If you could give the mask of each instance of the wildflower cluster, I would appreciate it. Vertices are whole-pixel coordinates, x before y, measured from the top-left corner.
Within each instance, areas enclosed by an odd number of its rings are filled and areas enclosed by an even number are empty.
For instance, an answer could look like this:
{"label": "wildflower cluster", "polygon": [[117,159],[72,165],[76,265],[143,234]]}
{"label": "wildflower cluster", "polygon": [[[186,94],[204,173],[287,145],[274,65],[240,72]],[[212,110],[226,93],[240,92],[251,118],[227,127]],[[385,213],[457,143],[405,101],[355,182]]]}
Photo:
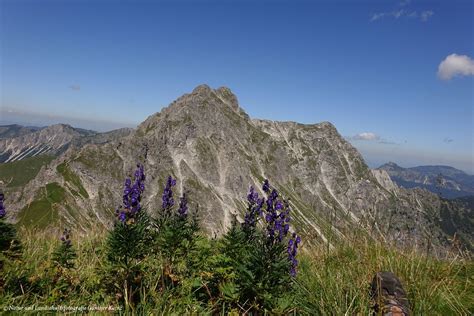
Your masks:
{"label": "wildflower cluster", "polygon": [[[223,296],[238,297],[238,307],[250,310],[255,306],[262,306],[267,309],[271,309],[278,303],[279,299],[288,294],[293,283],[293,279],[296,275],[297,262],[296,258],[298,245],[302,240],[294,235],[287,241],[287,236],[290,230],[290,207],[289,202],[281,197],[276,189],[271,187],[269,181],[265,180],[262,186],[262,190],[267,196],[261,198],[252,185],[247,195],[248,208],[244,216],[244,221],[239,227],[234,223],[230,230],[224,237],[221,250],[231,263],[229,268],[235,276],[222,288]],[[257,225],[260,219],[263,227],[261,228]]]}
{"label": "wildflower cluster", "polygon": [[150,221],[146,212],[142,210],[141,202],[143,193],[145,189],[145,175],[143,165],[137,163],[137,168],[134,173],[134,183],[129,177],[125,181],[121,206],[116,211],[118,222],[109,233],[107,244],[108,273],[104,274],[103,284],[105,285],[108,291],[111,291],[124,302],[136,302],[139,298],[139,291],[141,284],[141,279],[144,273],[143,268],[143,259],[150,254],[150,244],[153,238],[153,233],[150,227]]}
{"label": "wildflower cluster", "polygon": [[134,182],[132,186],[132,180],[128,177],[125,181],[123,195],[123,205],[119,207],[116,211],[116,215],[120,222],[126,224],[130,224],[135,222],[136,215],[140,212],[141,208],[141,196],[145,188],[144,182],[145,180],[144,168],[143,165],[137,164],[137,168],[134,175]]}
{"label": "wildflower cluster", "polygon": [[108,257],[111,262],[125,264],[129,264],[131,260],[140,258],[144,256],[147,250],[146,243],[151,238],[148,229],[149,221],[146,212],[142,212],[141,200],[145,187],[145,177],[143,165],[137,163],[137,168],[134,174],[134,180],[133,185],[130,178],[126,178],[123,192],[122,205],[116,211],[116,215],[118,219],[118,223],[111,232],[108,242]]}
{"label": "wildflower cluster", "polygon": [[[269,242],[273,243],[277,242],[281,243],[287,235],[290,229],[289,222],[291,222],[289,201],[285,200],[281,201],[277,190],[271,187],[267,179],[265,181],[262,188],[269,196],[267,200],[267,207],[265,219],[266,219]],[[290,270],[289,272],[292,277],[296,277],[296,269],[299,261],[296,258],[298,246],[301,242],[301,238],[294,233],[288,241],[287,253],[290,264]]]}
{"label": "wildflower cluster", "polygon": [[271,189],[267,179],[262,188],[268,195],[267,204],[266,214],[265,219],[267,223],[267,229],[269,241],[272,243],[277,241],[282,242],[284,238],[287,234],[289,230],[289,223],[291,219],[289,215],[290,209],[288,201],[281,201],[278,197],[280,196],[275,188]]}
{"label": "wildflower cluster", "polygon": [[[173,210],[175,204],[173,188],[176,184],[176,179],[168,175],[162,196],[162,210],[155,222],[155,229],[157,232],[155,239],[155,246],[157,250],[164,258],[164,281],[165,286],[174,284],[176,280],[174,268],[178,262],[189,260],[189,251],[193,248],[198,227],[194,212],[193,216],[188,216],[188,202],[185,192],[179,199],[179,204],[177,209]],[[184,267],[188,263],[183,263]]]}
{"label": "wildflower cluster", "polygon": [[[269,244],[282,243],[289,231],[291,218],[289,214],[290,210],[289,201],[281,199],[277,190],[271,186],[267,178],[262,185],[262,189],[267,195],[267,199],[259,197],[252,185],[247,196],[248,208],[244,216],[244,222],[241,226],[245,229],[255,228],[258,220],[265,213],[266,230],[267,234],[267,240]],[[291,265],[289,273],[294,277],[296,276],[296,269],[298,262],[296,258],[298,245],[302,240],[294,232],[288,242],[288,259]],[[265,212],[262,210],[265,204]]]}

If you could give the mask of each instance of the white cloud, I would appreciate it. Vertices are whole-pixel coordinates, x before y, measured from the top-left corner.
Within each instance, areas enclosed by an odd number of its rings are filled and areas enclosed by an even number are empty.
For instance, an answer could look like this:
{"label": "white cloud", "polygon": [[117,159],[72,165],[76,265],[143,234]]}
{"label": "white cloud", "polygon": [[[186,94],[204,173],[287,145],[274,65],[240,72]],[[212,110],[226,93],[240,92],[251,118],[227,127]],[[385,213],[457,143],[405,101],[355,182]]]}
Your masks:
{"label": "white cloud", "polygon": [[444,59],[438,66],[438,77],[443,80],[449,80],[456,76],[465,76],[474,75],[474,60],[467,55],[463,55],[451,54]]}
{"label": "white cloud", "polygon": [[428,11],[423,11],[420,13],[420,17],[421,21],[426,22],[430,17],[434,15],[434,12],[430,10],[426,10]]}
{"label": "white cloud", "polygon": [[73,84],[75,85],[70,85],[69,88],[74,91],[78,91],[82,88],[81,87],[80,85]]}
{"label": "white cloud", "polygon": [[364,133],[360,133],[352,137],[353,140],[370,140],[368,141],[375,140],[379,140],[380,138],[379,136],[373,133],[369,132],[362,132]]}

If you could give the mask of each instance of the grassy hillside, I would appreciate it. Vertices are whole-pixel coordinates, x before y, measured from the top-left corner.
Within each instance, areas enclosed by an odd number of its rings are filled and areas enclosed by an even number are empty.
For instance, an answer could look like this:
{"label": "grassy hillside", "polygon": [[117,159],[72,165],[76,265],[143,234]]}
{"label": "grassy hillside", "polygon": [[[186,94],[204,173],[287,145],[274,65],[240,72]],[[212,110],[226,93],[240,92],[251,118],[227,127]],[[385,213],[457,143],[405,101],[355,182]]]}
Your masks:
{"label": "grassy hillside", "polygon": [[8,187],[17,187],[22,186],[26,184],[37,175],[42,166],[46,165],[54,159],[55,157],[47,155],[42,155],[44,156],[39,156],[27,158],[19,161],[4,163],[0,163],[0,180]]}
{"label": "grassy hillside", "polygon": [[58,183],[55,182],[49,183],[44,187],[40,188],[34,201],[24,207],[18,214],[18,226],[37,227],[44,228],[51,224],[56,222],[59,218],[56,204],[62,201],[65,195],[65,190]]}
{"label": "grassy hillside", "polygon": [[[290,314],[368,315],[372,304],[369,297],[369,285],[374,274],[378,271],[393,271],[399,276],[407,291],[414,315],[466,315],[474,313],[474,265],[472,261],[457,256],[442,261],[420,255],[415,249],[400,251],[360,236],[339,243],[331,252],[325,247],[304,249],[299,256],[299,271],[293,287],[270,312]],[[10,306],[111,306],[127,313],[133,312],[150,314],[189,313],[209,314],[217,312],[224,314],[241,314],[245,311],[235,306],[231,308],[232,291],[224,291],[227,296],[202,299],[199,293],[206,293],[207,281],[223,271],[204,269],[192,275],[181,277],[172,288],[163,289],[161,285],[163,274],[164,258],[158,254],[146,256],[140,264],[146,267],[141,289],[141,301],[132,311],[131,306],[119,304],[120,294],[108,291],[106,284],[117,282],[113,277],[107,277],[106,231],[92,231],[88,236],[72,236],[72,243],[77,253],[75,268],[57,270],[52,262],[53,253],[60,243],[56,232],[21,230],[19,235],[23,244],[23,257],[9,262],[4,267],[5,282],[1,291],[0,309]],[[220,258],[216,250],[220,241],[200,237],[198,244],[199,260],[210,264]]]}

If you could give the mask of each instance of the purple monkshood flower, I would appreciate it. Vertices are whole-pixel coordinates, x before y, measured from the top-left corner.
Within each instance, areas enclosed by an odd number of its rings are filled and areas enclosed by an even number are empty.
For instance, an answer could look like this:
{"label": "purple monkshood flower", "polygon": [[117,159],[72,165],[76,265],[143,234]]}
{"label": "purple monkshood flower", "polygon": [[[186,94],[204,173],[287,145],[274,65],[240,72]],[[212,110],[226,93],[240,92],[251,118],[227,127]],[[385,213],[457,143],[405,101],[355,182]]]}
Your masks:
{"label": "purple monkshood flower", "polygon": [[174,179],[170,176],[169,176],[166,183],[164,191],[162,197],[162,208],[165,209],[170,209],[173,205],[174,207],[174,201],[173,196],[172,187],[176,185],[176,179]]}
{"label": "purple monkshood flower", "polygon": [[266,203],[266,212],[265,219],[267,223],[267,230],[270,243],[278,242],[282,242],[284,238],[287,234],[289,230],[289,226],[290,216],[289,218],[290,207],[288,201],[279,199],[279,195],[278,191],[270,186],[268,180],[264,181],[263,188],[268,195]]}
{"label": "purple monkshood flower", "polygon": [[290,268],[290,272],[291,276],[295,277],[296,275],[296,270],[298,263],[298,259],[297,261],[296,257],[298,250],[298,246],[301,242],[301,240],[300,236],[297,236],[296,233],[293,233],[291,238],[288,243],[287,251],[289,260],[291,265]]}
{"label": "purple monkshood flower", "polygon": [[[272,245],[278,243],[282,243],[285,238],[288,234],[290,227],[289,222],[291,221],[290,212],[290,205],[288,200],[281,199],[277,190],[271,187],[269,182],[266,178],[261,188],[267,195],[267,199],[263,198],[259,198],[258,194],[251,185],[247,196],[248,206],[244,219],[243,228],[254,228],[260,216],[265,218],[267,234],[267,241]],[[296,277],[298,261],[296,258],[301,238],[294,232],[288,242],[287,253],[288,251],[288,259],[290,263],[290,276]],[[263,208],[266,204],[265,212],[264,216]]]}
{"label": "purple monkshood flower", "polygon": [[183,195],[180,199],[180,202],[178,211],[178,215],[181,217],[186,217],[187,215],[188,206],[187,205],[187,200],[184,192]]}
{"label": "purple monkshood flower", "polygon": [[248,203],[253,205],[257,203],[258,195],[257,191],[256,193],[253,186],[250,186],[249,192],[247,196]]}
{"label": "purple monkshood flower", "polygon": [[144,183],[145,179],[144,168],[142,164],[137,164],[137,168],[134,173],[134,183],[129,177],[125,180],[123,193],[122,200],[122,205],[116,211],[116,215],[119,220],[123,223],[127,223],[127,218],[133,218],[141,209],[141,196],[145,188],[145,184]]}
{"label": "purple monkshood flower", "polygon": [[275,210],[281,210],[283,207],[283,205],[281,201],[277,201],[275,204]]}
{"label": "purple monkshood flower", "polygon": [[262,188],[265,193],[268,193],[270,189],[270,187],[268,179],[265,179]]}
{"label": "purple monkshood flower", "polygon": [[4,205],[4,196],[3,192],[0,192],[0,219],[6,216],[6,211]]}
{"label": "purple monkshood flower", "polygon": [[126,213],[123,211],[122,210],[119,214],[118,219],[119,217],[119,220],[123,223],[125,223],[126,219]]}
{"label": "purple monkshood flower", "polygon": [[259,217],[263,215],[262,208],[265,202],[265,198],[259,198],[258,194],[255,190],[253,186],[250,186],[248,196],[247,194],[248,206],[246,214],[245,212],[243,227],[248,229],[255,227]]}
{"label": "purple monkshood flower", "polygon": [[69,246],[71,245],[70,234],[71,234],[71,230],[67,229],[64,229],[63,234],[60,239],[64,245]]}

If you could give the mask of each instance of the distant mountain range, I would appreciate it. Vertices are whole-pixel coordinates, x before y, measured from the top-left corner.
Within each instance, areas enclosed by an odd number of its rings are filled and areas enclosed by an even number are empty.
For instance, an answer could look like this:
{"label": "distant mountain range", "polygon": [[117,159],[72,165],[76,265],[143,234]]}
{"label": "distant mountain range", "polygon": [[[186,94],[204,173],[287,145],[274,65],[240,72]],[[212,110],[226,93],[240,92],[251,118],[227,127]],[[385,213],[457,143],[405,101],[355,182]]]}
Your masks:
{"label": "distant mountain range", "polygon": [[292,208],[292,226],[310,243],[323,243],[330,245],[345,237],[346,232],[360,231],[399,245],[415,244],[421,249],[431,249],[441,252],[452,246],[450,242],[455,234],[467,248],[472,249],[473,233],[472,212],[465,202],[453,203],[425,190],[402,188],[393,183],[385,169],[370,170],[359,152],[341,136],[331,123],[306,124],[253,119],[240,107],[236,96],[226,87],[212,89],[206,85],[202,85],[172,102],[169,106],[150,116],[134,130],[121,130],[105,133],[78,130],[66,125],[56,125],[38,130],[22,131],[17,126],[18,135],[0,140],[0,153],[6,163],[0,163],[0,185],[6,192],[6,203],[10,210],[8,219],[20,226],[43,228],[61,225],[87,231],[90,227],[100,225],[110,227],[114,221],[114,211],[122,200],[123,180],[133,172],[138,162],[144,165],[146,176],[146,190],[142,203],[151,216],[161,208],[161,196],[165,180],[170,174],[177,178],[175,197],[186,192],[191,210],[199,209],[200,223],[204,231],[211,235],[225,233],[235,215],[241,221],[246,208],[246,194],[251,184],[262,194],[261,183],[267,177],[273,186],[287,198]]}
{"label": "distant mountain range", "polygon": [[0,126],[0,139],[12,138],[20,136],[34,132],[41,129],[40,127],[35,127],[23,126],[16,124],[11,124],[13,125],[8,125]]}
{"label": "distant mountain range", "polygon": [[434,193],[439,194],[445,198],[455,198],[474,195],[474,176],[452,167],[446,166],[421,166],[409,168],[405,168],[401,167],[395,163],[390,162],[379,167],[378,170],[384,170],[389,174],[391,179],[398,185],[405,188],[413,188],[417,187],[426,189]]}
{"label": "distant mountain range", "polygon": [[119,136],[124,136],[131,132],[132,129],[125,128],[103,133],[78,128],[74,128],[69,125],[63,124],[58,124],[45,127],[25,127],[16,124],[10,125],[0,126],[0,163],[19,161],[26,158],[42,155],[51,155],[56,156],[67,150],[71,146],[81,146],[87,143],[104,143]]}

